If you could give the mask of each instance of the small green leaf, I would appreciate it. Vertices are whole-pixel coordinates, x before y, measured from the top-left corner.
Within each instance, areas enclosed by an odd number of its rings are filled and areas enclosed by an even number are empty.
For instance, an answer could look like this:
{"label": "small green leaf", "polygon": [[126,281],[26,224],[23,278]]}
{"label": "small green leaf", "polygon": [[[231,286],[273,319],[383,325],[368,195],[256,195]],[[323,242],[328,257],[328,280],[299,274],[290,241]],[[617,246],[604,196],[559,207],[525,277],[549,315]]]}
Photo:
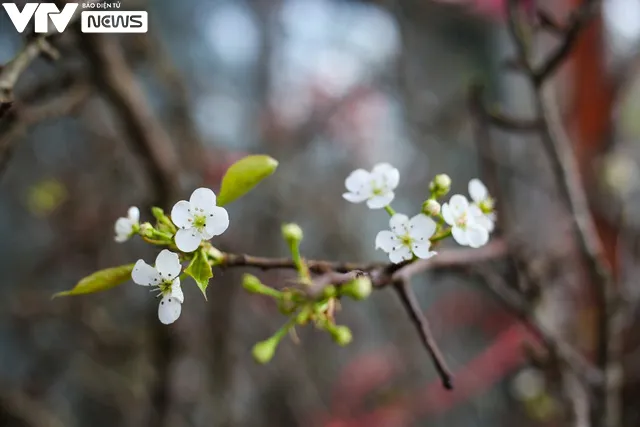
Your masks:
{"label": "small green leaf", "polygon": [[129,264],[98,271],[84,278],[72,289],[54,294],[52,298],[93,293],[107,290],[119,285],[131,278],[131,273],[134,267],[134,264]]}
{"label": "small green leaf", "polygon": [[212,268],[208,262],[207,257],[203,249],[199,249],[195,254],[189,266],[185,269],[185,273],[193,278],[202,292],[206,300],[206,289],[208,285],[209,279],[213,277]]}
{"label": "small green leaf", "polygon": [[260,182],[274,172],[278,165],[277,161],[271,157],[266,155],[250,155],[238,161],[230,166],[223,178],[220,191],[217,200],[217,205],[222,206],[231,202],[242,196],[251,190]]}

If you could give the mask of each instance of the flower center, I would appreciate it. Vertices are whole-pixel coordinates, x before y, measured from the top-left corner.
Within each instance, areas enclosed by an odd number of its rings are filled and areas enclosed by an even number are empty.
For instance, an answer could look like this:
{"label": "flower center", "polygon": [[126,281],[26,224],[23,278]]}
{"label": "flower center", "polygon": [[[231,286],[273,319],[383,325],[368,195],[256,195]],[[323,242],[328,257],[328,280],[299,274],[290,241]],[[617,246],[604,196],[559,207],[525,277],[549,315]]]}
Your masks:
{"label": "flower center", "polygon": [[493,212],[494,208],[494,200],[491,198],[487,198],[479,203],[479,207],[481,211],[485,214],[488,214]]}
{"label": "flower center", "polygon": [[458,217],[455,222],[456,222],[456,225],[461,228],[465,228],[467,224],[467,215],[465,212],[464,214]]}
{"label": "flower center", "polygon": [[194,215],[193,226],[194,227],[198,229],[201,229],[205,227],[206,223],[206,216],[196,215]]}
{"label": "flower center", "polygon": [[164,281],[158,285],[159,290],[162,295],[166,295],[170,293],[171,292],[172,282],[170,281]]}
{"label": "flower center", "polygon": [[403,235],[405,236],[401,236],[400,239],[402,245],[411,247],[413,240],[409,235]]}

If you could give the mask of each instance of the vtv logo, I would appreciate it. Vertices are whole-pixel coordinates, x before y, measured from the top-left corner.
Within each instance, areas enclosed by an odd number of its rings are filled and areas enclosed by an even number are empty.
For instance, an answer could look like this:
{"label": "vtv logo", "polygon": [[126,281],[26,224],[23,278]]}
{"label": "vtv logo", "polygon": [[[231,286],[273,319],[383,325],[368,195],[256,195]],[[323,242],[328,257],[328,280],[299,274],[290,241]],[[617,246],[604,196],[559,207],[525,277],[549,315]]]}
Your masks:
{"label": "vtv logo", "polygon": [[12,3],[3,3],[3,6],[15,27],[18,32],[23,33],[31,18],[35,15],[35,22],[34,29],[35,33],[49,33],[48,22],[50,18],[58,32],[63,32],[68,25],[78,5],[77,3],[66,3],[61,13],[55,3],[26,3],[22,11],[19,10],[16,4]]}

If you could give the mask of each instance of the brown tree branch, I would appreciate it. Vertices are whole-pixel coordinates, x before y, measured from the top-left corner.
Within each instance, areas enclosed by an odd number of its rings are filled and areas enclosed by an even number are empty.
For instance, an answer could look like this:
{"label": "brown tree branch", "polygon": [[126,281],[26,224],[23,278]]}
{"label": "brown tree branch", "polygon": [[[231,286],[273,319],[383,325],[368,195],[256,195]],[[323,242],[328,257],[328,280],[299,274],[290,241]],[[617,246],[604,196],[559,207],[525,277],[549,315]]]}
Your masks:
{"label": "brown tree branch", "polygon": [[[375,288],[381,288],[389,285],[396,281],[408,280],[414,276],[428,270],[439,270],[466,267],[476,263],[503,258],[508,255],[508,246],[504,240],[496,239],[485,246],[477,249],[467,248],[449,249],[442,251],[435,257],[424,260],[419,259],[412,262],[396,264],[377,262],[368,263],[350,262],[342,262],[322,260],[304,260],[311,272],[316,274],[339,273],[348,273],[354,271],[360,271],[370,274]],[[223,268],[240,267],[252,267],[264,270],[281,269],[295,269],[296,267],[292,259],[288,258],[275,258],[259,257],[242,254],[225,253],[219,266]],[[330,281],[325,285],[336,284]]]}
{"label": "brown tree branch", "polygon": [[398,295],[404,308],[417,330],[423,344],[428,352],[445,388],[450,390],[453,389],[453,375],[449,369],[439,348],[434,338],[428,321],[422,311],[409,281],[401,279],[394,282],[394,289]]}
{"label": "brown tree branch", "polygon": [[10,61],[0,68],[0,118],[4,116],[9,110],[14,101],[14,88],[19,78],[32,62],[42,54],[47,53],[50,57],[55,52],[45,36],[32,37],[20,52]]}
{"label": "brown tree branch", "polygon": [[[585,0],[584,4],[573,12],[570,18],[565,30],[560,32],[558,28],[555,32],[561,34],[561,41],[559,46],[548,56],[544,62],[531,76],[535,86],[541,86],[556,70],[566,59],[574,46],[582,30],[600,10],[601,0]],[[511,4],[515,2],[510,0]]]}

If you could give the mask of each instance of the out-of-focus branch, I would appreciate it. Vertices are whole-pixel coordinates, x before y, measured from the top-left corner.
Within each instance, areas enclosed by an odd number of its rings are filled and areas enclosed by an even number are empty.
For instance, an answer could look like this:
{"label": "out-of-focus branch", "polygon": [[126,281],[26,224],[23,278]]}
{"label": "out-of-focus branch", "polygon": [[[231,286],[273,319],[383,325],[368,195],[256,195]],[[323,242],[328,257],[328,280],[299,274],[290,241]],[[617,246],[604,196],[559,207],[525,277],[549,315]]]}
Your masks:
{"label": "out-of-focus branch", "polygon": [[520,293],[508,286],[504,279],[493,270],[479,267],[474,268],[483,279],[488,287],[510,311],[523,320],[523,324],[542,340],[551,353],[566,367],[574,371],[576,376],[586,385],[601,385],[604,381],[603,373],[589,362],[568,343],[541,323],[533,313],[533,305],[523,297]]}
{"label": "out-of-focus branch", "polygon": [[0,117],[4,116],[9,110],[14,100],[13,94],[15,85],[22,74],[29,66],[32,62],[42,54],[46,54],[50,58],[57,58],[57,53],[47,40],[46,36],[37,36],[28,41],[22,50],[9,62],[0,68]]}
{"label": "out-of-focus branch", "polygon": [[[0,119],[10,109],[14,99],[14,88],[24,71],[30,66],[33,61],[41,55],[53,60],[57,59],[59,55],[57,51],[49,42],[49,37],[54,34],[51,30],[49,33],[40,35],[33,35],[28,38],[24,46],[12,60],[0,67]],[[70,22],[76,21],[80,15],[81,8],[77,8],[70,20]],[[99,0],[88,0],[84,3],[93,3]]]}
{"label": "out-of-focus branch", "polygon": [[20,135],[22,135],[28,127],[44,121],[74,114],[88,99],[91,94],[90,88],[85,83],[76,83],[58,96],[40,103],[14,108],[5,115],[0,122],[0,177],[3,174],[8,164]]}
{"label": "out-of-focus branch", "polygon": [[530,25],[521,19],[521,9],[518,0],[509,0],[507,4],[508,20],[512,38],[516,46],[517,62],[524,64],[523,70],[534,90],[534,102],[537,115],[542,122],[539,130],[542,143],[549,159],[563,200],[570,211],[572,223],[580,251],[585,261],[591,284],[595,291],[598,307],[598,339],[596,361],[597,365],[605,374],[605,384],[593,387],[595,398],[592,404],[590,421],[593,426],[616,427],[620,425],[619,394],[609,388],[619,374],[610,367],[619,366],[616,360],[616,349],[620,331],[615,331],[611,320],[615,314],[617,304],[614,289],[615,284],[611,269],[606,260],[588,204],[585,190],[582,183],[576,158],[572,150],[571,143],[562,125],[558,108],[552,100],[548,100],[542,87],[557,67],[565,61],[576,41],[581,30],[599,10],[601,2],[597,0],[587,0],[572,14],[565,31],[561,32],[560,45],[546,58],[541,66],[537,68],[532,65],[525,28]]}
{"label": "out-of-focus branch", "polygon": [[[561,36],[561,41],[559,45],[531,75],[533,81],[536,86],[542,85],[566,59],[574,46],[582,30],[600,10],[601,0],[586,0],[583,5],[574,11],[570,17],[564,30],[558,28],[554,31]],[[516,3],[510,0],[511,5]]]}
{"label": "out-of-focus branch", "polygon": [[11,417],[16,419],[23,425],[29,427],[64,427],[65,424],[58,418],[56,414],[43,405],[41,401],[36,400],[30,397],[24,392],[16,390],[12,387],[2,387],[3,392],[0,392],[0,412],[5,412]]}
{"label": "out-of-focus branch", "polygon": [[113,111],[122,123],[132,145],[139,156],[140,161],[144,162],[150,174],[157,192],[156,201],[163,206],[178,197],[180,172],[176,153],[167,133],[155,117],[143,91],[129,66],[116,39],[97,34],[83,34],[80,38],[82,49],[89,61],[95,86],[113,106]]}

